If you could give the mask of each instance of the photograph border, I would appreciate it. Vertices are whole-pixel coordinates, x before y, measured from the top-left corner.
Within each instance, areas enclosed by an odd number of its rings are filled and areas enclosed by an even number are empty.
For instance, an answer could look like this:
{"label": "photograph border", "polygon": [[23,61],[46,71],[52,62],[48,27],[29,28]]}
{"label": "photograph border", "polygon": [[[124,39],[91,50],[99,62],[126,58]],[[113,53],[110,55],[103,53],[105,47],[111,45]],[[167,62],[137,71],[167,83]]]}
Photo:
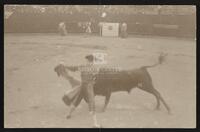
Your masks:
{"label": "photograph border", "polygon": [[1,96],[1,130],[6,132],[9,131],[39,131],[43,132],[44,131],[56,131],[63,132],[70,131],[68,132],[75,131],[104,131],[102,132],[109,131],[116,131],[114,132],[121,131],[158,131],[162,132],[177,131],[183,132],[184,131],[199,131],[200,122],[199,121],[199,110],[200,106],[199,101],[200,97],[199,95],[200,90],[198,89],[199,83],[199,69],[198,71],[199,63],[199,59],[198,55],[199,49],[198,43],[199,45],[199,35],[200,37],[199,29],[200,9],[199,5],[200,1],[200,0],[111,0],[98,0],[100,1],[92,0],[41,0],[4,0],[2,4],[1,5],[1,18],[0,22],[2,27],[1,30],[2,30],[1,39],[2,44],[1,45],[1,49],[3,50],[1,53],[3,54],[2,57],[3,62],[2,66],[4,70],[4,18],[4,5],[9,4],[16,4],[20,5],[22,4],[35,5],[33,4],[42,5],[196,5],[196,24],[197,28],[196,35],[197,39],[196,44],[196,69],[197,73],[196,77],[196,96],[197,94],[196,101],[196,128],[192,129],[193,128],[101,128],[97,129],[93,128],[4,128],[4,76],[3,74],[2,78],[3,82],[1,84],[3,85],[0,92]]}

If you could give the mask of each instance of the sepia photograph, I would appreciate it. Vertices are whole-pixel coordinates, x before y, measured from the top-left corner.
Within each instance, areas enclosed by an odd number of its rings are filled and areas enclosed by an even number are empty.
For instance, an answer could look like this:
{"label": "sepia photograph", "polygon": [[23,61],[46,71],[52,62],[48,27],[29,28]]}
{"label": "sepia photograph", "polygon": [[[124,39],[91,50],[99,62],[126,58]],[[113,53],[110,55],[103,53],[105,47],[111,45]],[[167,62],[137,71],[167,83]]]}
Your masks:
{"label": "sepia photograph", "polygon": [[196,128],[196,48],[196,6],[192,5],[19,5],[9,4],[4,6],[4,121],[4,128]]}

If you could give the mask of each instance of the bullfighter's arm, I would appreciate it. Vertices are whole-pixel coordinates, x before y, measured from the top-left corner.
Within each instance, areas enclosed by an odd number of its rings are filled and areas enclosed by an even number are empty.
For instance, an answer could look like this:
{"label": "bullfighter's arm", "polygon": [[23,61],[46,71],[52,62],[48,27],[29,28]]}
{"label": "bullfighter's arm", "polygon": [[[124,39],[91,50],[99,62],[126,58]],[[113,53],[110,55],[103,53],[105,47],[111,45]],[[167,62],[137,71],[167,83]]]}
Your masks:
{"label": "bullfighter's arm", "polygon": [[77,71],[79,68],[79,66],[66,66],[64,67],[71,71]]}
{"label": "bullfighter's arm", "polygon": [[80,65],[78,66],[65,66],[65,68],[67,68],[69,70],[74,72],[79,70],[84,67],[84,65]]}

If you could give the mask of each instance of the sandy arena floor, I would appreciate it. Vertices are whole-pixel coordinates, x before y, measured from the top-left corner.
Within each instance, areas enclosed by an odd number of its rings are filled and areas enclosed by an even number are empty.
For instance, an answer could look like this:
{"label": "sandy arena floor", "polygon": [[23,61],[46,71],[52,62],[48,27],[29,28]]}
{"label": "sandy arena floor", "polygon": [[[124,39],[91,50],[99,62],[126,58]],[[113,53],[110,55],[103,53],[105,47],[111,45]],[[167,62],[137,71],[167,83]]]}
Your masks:
{"label": "sandy arena floor", "polygon": [[[101,37],[95,36],[85,37],[81,35],[71,35],[63,37],[52,34],[5,34],[4,53],[5,60],[4,65],[4,77],[5,75],[4,86],[5,103],[4,110],[4,123],[6,128],[68,128],[75,127],[79,128],[92,127],[92,120],[89,114],[87,104],[83,101],[74,113],[72,118],[68,120],[65,118],[69,108],[65,106],[61,99],[65,91],[71,88],[69,84],[66,80],[57,77],[54,68],[60,61],[64,61],[68,65],[76,65],[84,63],[84,56],[89,53],[96,52],[103,52],[108,54],[107,59],[109,66],[118,66],[126,69],[135,68],[140,66],[153,64],[156,60],[159,52],[164,50],[168,55],[165,63],[157,67],[148,69],[152,77],[155,88],[159,91],[170,106],[172,110],[173,115],[168,115],[166,109],[162,106],[160,111],[153,110],[156,104],[155,97],[138,89],[133,90],[130,95],[124,92],[113,93],[107,109],[104,113],[100,112],[104,102],[104,98],[100,96],[96,96],[97,118],[104,128],[192,128],[196,127],[196,41],[177,38],[151,37],[133,36],[126,39],[107,37]],[[74,77],[79,77],[77,72]]]}

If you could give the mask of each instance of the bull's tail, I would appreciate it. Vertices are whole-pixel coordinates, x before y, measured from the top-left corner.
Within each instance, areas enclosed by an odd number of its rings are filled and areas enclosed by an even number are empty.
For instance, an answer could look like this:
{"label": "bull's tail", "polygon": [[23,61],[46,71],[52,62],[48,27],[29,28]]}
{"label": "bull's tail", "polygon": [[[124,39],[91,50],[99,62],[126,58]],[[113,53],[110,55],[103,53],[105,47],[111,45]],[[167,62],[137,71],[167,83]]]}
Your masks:
{"label": "bull's tail", "polygon": [[141,68],[146,68],[144,69],[154,67],[161,64],[165,61],[165,57],[167,56],[167,53],[164,53],[162,51],[158,57],[158,62],[152,65],[148,66],[144,66]]}

